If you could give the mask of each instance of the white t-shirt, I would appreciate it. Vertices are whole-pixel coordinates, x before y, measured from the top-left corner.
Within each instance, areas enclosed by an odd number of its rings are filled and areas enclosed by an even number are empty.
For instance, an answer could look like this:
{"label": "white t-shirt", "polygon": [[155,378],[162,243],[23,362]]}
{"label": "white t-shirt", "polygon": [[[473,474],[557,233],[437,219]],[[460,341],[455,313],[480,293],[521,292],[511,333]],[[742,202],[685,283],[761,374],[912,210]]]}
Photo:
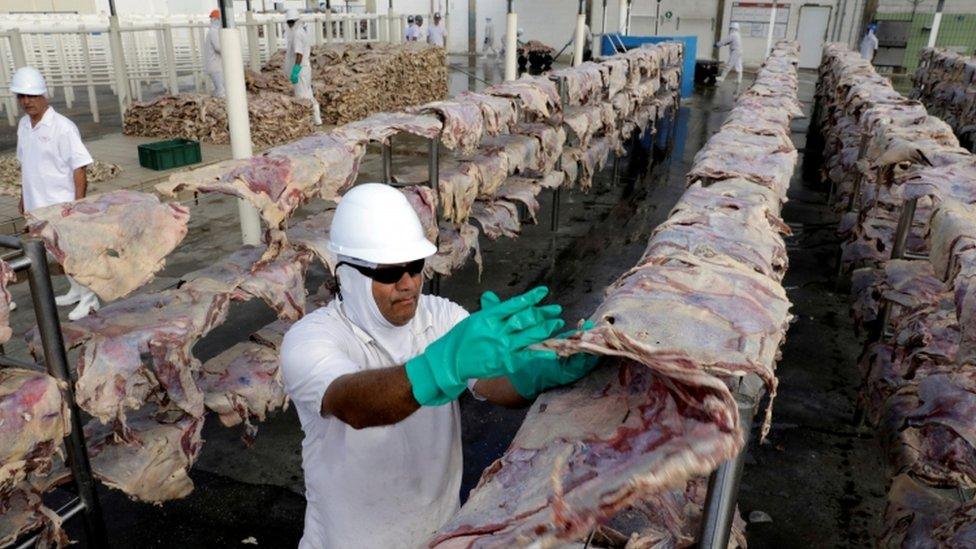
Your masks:
{"label": "white t-shirt", "polygon": [[22,188],[25,211],[75,200],[74,170],[89,165],[94,161],[81,140],[79,130],[75,124],[49,106],[37,125],[32,128],[30,118],[27,114],[21,118],[17,131],[17,156],[22,168]]}
{"label": "white t-shirt", "polygon": [[[458,510],[462,463],[459,408],[456,401],[439,407],[423,407],[396,425],[356,430],[335,417],[321,417],[321,400],[332,381],[348,373],[395,366],[387,353],[345,315],[339,299],[305,316],[288,331],[282,344],[281,359],[285,389],[297,410],[305,436],[302,447],[307,503],[304,534],[299,547],[305,549],[419,547]],[[440,297],[421,295],[414,330],[414,357],[468,315],[461,306]]]}
{"label": "white t-shirt", "polygon": [[445,38],[446,30],[442,24],[435,25],[431,25],[428,36],[428,43],[437,46],[443,47],[445,44]]}
{"label": "white t-shirt", "polygon": [[420,29],[414,24],[410,24],[407,29],[405,35],[405,39],[408,41],[416,41],[420,39],[421,33]]}

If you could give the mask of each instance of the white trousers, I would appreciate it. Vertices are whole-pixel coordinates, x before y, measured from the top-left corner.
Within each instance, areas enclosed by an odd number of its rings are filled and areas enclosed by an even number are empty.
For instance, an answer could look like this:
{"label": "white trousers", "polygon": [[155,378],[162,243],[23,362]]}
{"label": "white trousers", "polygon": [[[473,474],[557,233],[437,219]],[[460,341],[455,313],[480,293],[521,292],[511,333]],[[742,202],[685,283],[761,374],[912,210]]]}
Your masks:
{"label": "white trousers", "polygon": [[319,105],[314,96],[311,84],[311,77],[309,67],[303,67],[299,75],[298,82],[293,85],[293,92],[295,97],[302,98],[306,98],[312,100],[313,112],[313,120],[315,125],[322,125],[322,120]]}
{"label": "white trousers", "polygon": [[208,71],[207,73],[213,84],[214,89],[212,93],[213,97],[225,97],[225,89],[222,71],[218,70]]}

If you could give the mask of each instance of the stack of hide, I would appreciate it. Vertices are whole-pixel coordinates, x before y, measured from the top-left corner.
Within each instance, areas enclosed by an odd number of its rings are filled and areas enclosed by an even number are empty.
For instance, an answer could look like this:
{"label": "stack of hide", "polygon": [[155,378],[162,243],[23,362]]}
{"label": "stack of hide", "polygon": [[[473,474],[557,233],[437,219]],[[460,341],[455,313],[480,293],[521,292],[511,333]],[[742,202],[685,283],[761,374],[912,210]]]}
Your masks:
{"label": "stack of hide", "polygon": [[926,106],[930,113],[941,118],[954,128],[961,141],[971,146],[976,144],[976,57],[962,55],[953,51],[937,48],[926,48],[921,53],[919,66],[914,75],[912,97],[921,100]]}
{"label": "stack of hide", "polygon": [[[0,156],[0,196],[19,196],[21,192],[21,170],[20,163],[14,154]],[[89,193],[93,190],[92,184],[108,181],[119,176],[122,171],[121,167],[112,163],[94,160],[94,162],[86,167],[86,171]]]}

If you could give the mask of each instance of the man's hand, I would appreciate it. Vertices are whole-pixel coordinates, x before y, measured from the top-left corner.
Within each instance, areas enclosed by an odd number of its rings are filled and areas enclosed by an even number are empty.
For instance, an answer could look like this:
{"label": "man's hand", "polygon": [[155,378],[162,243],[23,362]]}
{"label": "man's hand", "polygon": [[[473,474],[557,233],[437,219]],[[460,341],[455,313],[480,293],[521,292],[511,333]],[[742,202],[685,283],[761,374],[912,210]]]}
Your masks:
{"label": "man's hand", "polygon": [[526,348],[549,338],[563,326],[564,322],[559,317],[562,308],[557,305],[537,306],[549,292],[544,286],[503,302],[492,294],[491,305],[467,317],[441,338],[429,345],[424,353],[407,362],[405,366],[415,399],[422,405],[433,406],[441,405],[458,397],[465,389],[467,380],[505,376],[523,368],[541,355],[549,356],[550,352],[531,350]]}

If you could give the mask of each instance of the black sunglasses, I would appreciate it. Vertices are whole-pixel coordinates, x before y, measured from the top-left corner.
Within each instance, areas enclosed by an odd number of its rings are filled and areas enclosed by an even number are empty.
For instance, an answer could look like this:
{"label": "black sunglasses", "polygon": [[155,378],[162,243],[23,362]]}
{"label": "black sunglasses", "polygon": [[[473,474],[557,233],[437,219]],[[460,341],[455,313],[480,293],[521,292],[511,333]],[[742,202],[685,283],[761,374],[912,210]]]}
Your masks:
{"label": "black sunglasses", "polygon": [[419,275],[423,270],[425,263],[425,259],[419,259],[403,265],[385,266],[376,268],[372,268],[354,264],[347,262],[341,262],[337,264],[336,268],[342,265],[348,265],[367,277],[382,284],[391,284],[395,283],[401,279],[404,273],[414,276]]}

